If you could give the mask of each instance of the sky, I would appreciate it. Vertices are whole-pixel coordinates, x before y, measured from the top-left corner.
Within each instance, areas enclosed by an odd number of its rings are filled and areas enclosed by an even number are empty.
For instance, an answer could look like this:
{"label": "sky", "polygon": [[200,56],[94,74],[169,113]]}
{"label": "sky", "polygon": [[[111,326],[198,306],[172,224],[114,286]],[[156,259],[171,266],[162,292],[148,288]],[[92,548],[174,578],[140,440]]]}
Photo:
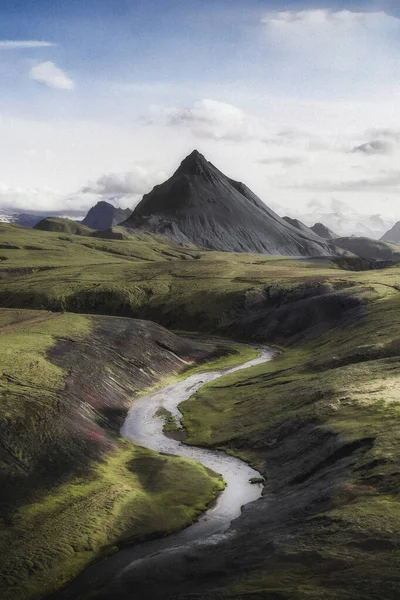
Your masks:
{"label": "sky", "polygon": [[170,176],[185,156],[196,148],[230,177],[243,181],[277,212],[312,220],[318,214],[337,213],[381,215],[386,222],[400,220],[400,9],[399,2],[227,0],[1,0],[0,9],[0,210],[15,212],[65,213],[79,218],[99,199],[109,199],[117,205],[133,207],[152,187]]}

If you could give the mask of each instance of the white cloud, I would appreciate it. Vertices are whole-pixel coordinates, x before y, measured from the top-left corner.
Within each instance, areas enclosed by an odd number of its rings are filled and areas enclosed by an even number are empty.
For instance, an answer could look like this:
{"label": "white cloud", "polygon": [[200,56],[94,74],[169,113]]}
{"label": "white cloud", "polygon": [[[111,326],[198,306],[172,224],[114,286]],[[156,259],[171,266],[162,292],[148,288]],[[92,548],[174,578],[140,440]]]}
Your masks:
{"label": "white cloud", "polygon": [[374,194],[378,192],[389,194],[394,194],[398,195],[400,191],[400,171],[389,171],[382,175],[370,177],[366,177],[361,179],[341,179],[336,180],[328,179],[308,180],[299,185],[298,188],[303,190],[327,192],[328,191],[335,192],[356,191],[364,193],[366,192]]}
{"label": "white cloud", "polygon": [[169,124],[189,127],[195,136],[196,135],[217,140],[243,141],[247,139],[256,138],[260,136],[259,123],[257,118],[232,105],[209,99],[205,99],[194,103],[193,107],[172,110],[169,115]]}
{"label": "white cloud", "polygon": [[161,182],[167,178],[166,172],[151,173],[146,169],[140,166],[135,165],[130,172],[119,174],[115,173],[103,175],[94,182],[89,184],[82,189],[84,193],[90,192],[95,194],[106,195],[125,195],[129,194],[138,195],[142,195],[150,191],[155,184]]}
{"label": "white cloud", "polygon": [[44,41],[30,40],[0,40],[0,50],[26,49],[37,48],[50,47],[54,45],[53,43]]}
{"label": "white cloud", "polygon": [[262,20],[264,24],[281,27],[296,25],[306,26],[310,28],[319,28],[324,25],[340,27],[344,25],[358,25],[367,26],[375,28],[400,22],[400,20],[382,11],[378,12],[353,12],[348,10],[334,11],[331,9],[310,9],[312,10],[273,12],[268,14]]}
{"label": "white cloud", "polygon": [[257,161],[261,164],[268,165],[274,165],[278,164],[284,167],[293,167],[298,166],[303,164],[308,161],[305,157],[293,156],[277,156],[275,157],[269,157],[261,158]]}
{"label": "white cloud", "polygon": [[67,74],[50,61],[46,61],[35,66],[31,69],[30,74],[31,79],[47,86],[51,88],[63,90],[72,90],[75,86],[73,81],[69,78]]}

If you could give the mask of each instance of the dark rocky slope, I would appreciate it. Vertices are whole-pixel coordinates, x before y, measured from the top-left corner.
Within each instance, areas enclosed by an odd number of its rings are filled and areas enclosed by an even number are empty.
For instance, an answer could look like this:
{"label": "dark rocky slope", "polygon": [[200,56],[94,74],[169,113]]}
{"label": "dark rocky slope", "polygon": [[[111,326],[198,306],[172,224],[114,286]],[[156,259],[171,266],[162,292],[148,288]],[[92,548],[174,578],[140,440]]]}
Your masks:
{"label": "dark rocky slope", "polygon": [[242,183],[230,179],[209,162],[199,152],[195,151],[183,161],[171,178],[148,193],[131,215],[122,225],[136,230],[144,230],[165,235],[179,242],[186,243],[191,242],[201,247],[224,251],[262,253],[276,255],[303,256],[325,256],[335,254],[328,242],[300,231],[285,221],[270,209],[248,188]]}
{"label": "dark rocky slope", "polygon": [[89,210],[86,216],[82,221],[82,224],[92,229],[99,230],[103,230],[111,228],[118,225],[129,217],[131,213],[131,209],[122,209],[114,207],[113,205],[105,201],[100,201]]}
{"label": "dark rocky slope", "polygon": [[[12,422],[5,418],[0,420],[0,461],[6,468],[0,472],[0,481],[2,492],[0,503],[0,514],[5,515],[9,507],[13,510],[20,503],[69,476],[74,472],[82,472],[91,459],[98,457],[112,445],[112,431],[117,432],[136,393],[165,375],[182,368],[187,364],[205,357],[206,352],[152,322],[112,317],[92,317],[94,330],[90,337],[80,340],[67,337],[59,339],[54,348],[49,351],[49,360],[68,372],[63,389],[54,390],[54,404],[52,408],[32,417],[29,428],[23,418]],[[15,381],[7,392],[8,396],[15,394],[15,401],[21,403],[26,396],[27,405],[32,403],[31,392]]]}
{"label": "dark rocky slope", "polygon": [[301,221],[298,219],[293,218],[286,216],[282,218],[284,220],[291,225],[305,234],[311,238],[315,238],[313,237],[319,238],[319,235],[317,234],[310,228]]}
{"label": "dark rocky slope", "polygon": [[388,231],[380,238],[382,242],[383,241],[391,243],[395,243],[400,244],[400,221],[399,221]]}
{"label": "dark rocky slope", "polygon": [[322,238],[327,239],[333,239],[339,237],[338,235],[329,228],[322,223],[319,222],[314,224],[311,228],[312,231],[316,234]]}

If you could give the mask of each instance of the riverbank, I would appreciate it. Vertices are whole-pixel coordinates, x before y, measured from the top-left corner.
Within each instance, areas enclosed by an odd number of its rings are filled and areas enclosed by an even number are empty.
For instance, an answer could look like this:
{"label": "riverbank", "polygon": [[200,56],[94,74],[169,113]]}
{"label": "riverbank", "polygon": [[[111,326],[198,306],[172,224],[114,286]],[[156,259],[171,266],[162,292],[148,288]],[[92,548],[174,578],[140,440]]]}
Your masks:
{"label": "riverbank", "polygon": [[0,330],[2,349],[0,360],[1,385],[0,426],[1,485],[1,598],[13,600],[42,597],[60,586],[105,552],[115,551],[117,544],[127,540],[138,541],[155,534],[164,535],[191,524],[223,487],[220,477],[191,461],[132,447],[118,438],[118,430],[135,396],[173,374],[208,360],[220,362],[225,351],[229,354],[226,360],[241,359],[240,353],[184,340],[153,323],[129,319],[4,309],[0,313]]}
{"label": "riverbank", "polygon": [[[231,527],[229,538],[222,538],[212,547],[197,546],[184,553],[157,557],[123,573],[117,585],[113,581],[112,598],[126,600],[134,594],[142,600],[193,600],[317,600],[397,600],[400,595],[400,546],[399,479],[400,449],[398,437],[400,388],[400,296],[396,289],[377,289],[361,314],[356,307],[344,315],[347,323],[296,341],[272,362],[230,375],[203,387],[181,407],[190,442],[210,448],[222,448],[253,463],[267,478],[264,497],[248,506]],[[95,598],[110,598],[110,587],[105,587]],[[151,589],[144,583],[151,580]]]}

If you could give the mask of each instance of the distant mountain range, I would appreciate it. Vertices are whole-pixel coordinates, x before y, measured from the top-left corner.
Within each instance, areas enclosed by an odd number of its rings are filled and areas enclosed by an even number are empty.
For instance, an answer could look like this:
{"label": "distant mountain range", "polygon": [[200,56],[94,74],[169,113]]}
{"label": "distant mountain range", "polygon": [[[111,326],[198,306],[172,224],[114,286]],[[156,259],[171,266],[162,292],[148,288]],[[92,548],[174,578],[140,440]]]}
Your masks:
{"label": "distant mountain range", "polygon": [[20,226],[27,227],[31,228],[44,217],[40,215],[26,214],[25,213],[19,214],[12,213],[10,214],[0,211],[0,222],[7,223],[13,223]]}
{"label": "distant mountain range", "polygon": [[230,179],[209,162],[197,150],[186,157],[171,178],[145,195],[130,217],[120,225],[133,230],[143,230],[165,235],[180,243],[193,243],[200,247],[222,251],[262,253],[276,255],[303,256],[328,256],[333,254],[334,250],[329,243],[310,231],[303,232],[279,216],[269,208],[248,188],[242,183]]}
{"label": "distant mountain range", "polygon": [[[131,209],[121,209],[106,201],[99,201],[96,205],[91,208],[83,220],[79,222],[91,229],[98,230],[103,230],[111,228],[117,225],[131,215]],[[62,214],[57,216],[49,214],[8,213],[0,210],[0,223],[13,223],[25,227],[32,228],[42,220],[47,218],[64,219],[69,217]]]}
{"label": "distant mountain range", "polygon": [[21,213],[8,213],[0,211],[0,222],[52,231],[94,236],[108,237],[112,239],[124,239],[130,232],[143,231],[165,235],[178,243],[192,243],[200,247],[222,251],[248,252],[292,256],[329,256],[343,252],[352,253],[377,260],[398,260],[398,248],[394,244],[400,244],[400,221],[393,226],[380,215],[365,216],[350,212],[344,204],[336,202],[333,213],[322,213],[318,208],[304,216],[309,224],[314,215],[319,219],[312,225],[308,225],[298,218],[286,216],[282,218],[267,206],[245,185],[226,176],[196,150],[184,159],[172,177],[146,194],[134,211],[119,208],[103,199],[90,209],[82,222],[63,217]]}
{"label": "distant mountain range", "polygon": [[339,236],[346,237],[353,235],[360,237],[368,237],[372,239],[380,239],[393,224],[393,222],[378,214],[372,215],[357,213],[348,208],[343,206],[343,209],[339,207],[333,212],[328,212],[318,207],[314,210],[307,213],[302,213],[294,211],[291,216],[295,217],[303,222],[316,232],[318,231],[313,224],[321,223],[325,227]]}

